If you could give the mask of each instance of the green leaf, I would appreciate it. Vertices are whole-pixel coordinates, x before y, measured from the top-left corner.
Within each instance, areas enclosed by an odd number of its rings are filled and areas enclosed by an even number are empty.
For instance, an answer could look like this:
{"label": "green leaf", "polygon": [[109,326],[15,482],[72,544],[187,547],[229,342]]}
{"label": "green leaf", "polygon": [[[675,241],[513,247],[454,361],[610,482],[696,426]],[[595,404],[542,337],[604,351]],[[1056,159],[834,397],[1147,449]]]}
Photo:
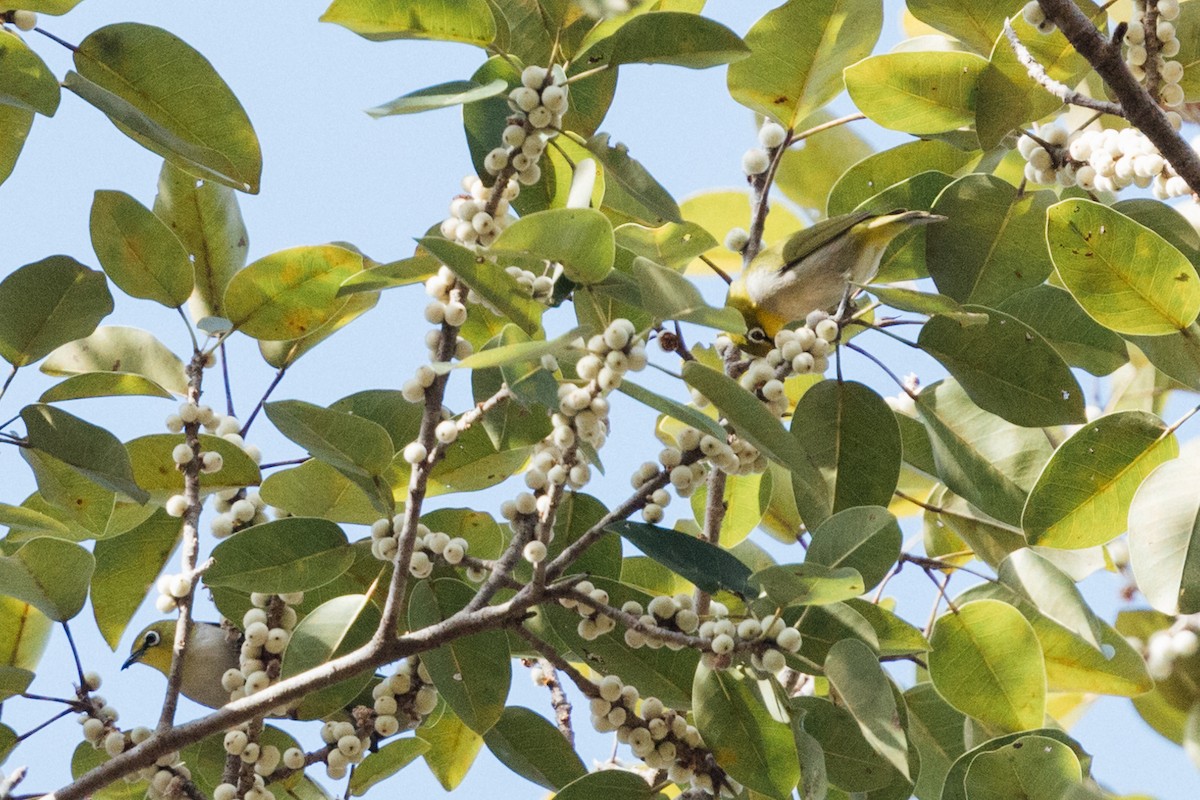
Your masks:
{"label": "green leaf", "polygon": [[1032,735],[1023,737],[1001,748],[978,754],[970,763],[963,785],[969,797],[990,800],[1058,800],[1069,795],[1070,788],[1080,785],[1082,777],[1079,761],[1070,747],[1054,739]]}
{"label": "green leaf", "polygon": [[929,434],[938,475],[952,491],[992,517],[1014,526],[1019,526],[1027,497],[1053,450],[1042,430],[1020,428],[975,406],[956,382],[948,379],[923,388],[917,400],[917,411]]}
{"label": "green leaf", "polygon": [[977,52],[986,54],[991,51],[993,43],[1000,34],[1006,18],[1017,13],[1023,4],[1017,0],[1003,0],[999,2],[982,2],[978,0],[909,0],[908,9],[917,19],[959,40]]}
{"label": "green leaf", "polygon": [[37,402],[49,403],[88,398],[120,396],[148,396],[170,399],[174,396],[160,385],[142,376],[123,372],[106,372],[102,373],[88,373],[71,377],[59,383],[42,393]]}
{"label": "green leaf", "polygon": [[1030,549],[1024,548],[1011,553],[1000,565],[997,574],[1002,583],[1030,600],[1040,612],[1077,635],[1099,650],[1101,633],[1099,620],[1090,609],[1072,580],[1047,560]]}
{"label": "green leaf", "polygon": [[562,264],[567,277],[578,283],[594,283],[603,279],[612,269],[615,250],[612,225],[604,215],[593,209],[573,209],[563,208],[544,211],[524,216],[505,228],[490,247],[491,253],[532,257]]}
{"label": "green leaf", "polygon": [[548,720],[527,708],[516,706],[505,707],[500,718],[484,737],[485,744],[496,758],[513,772],[549,790],[559,790],[588,773],[582,761],[560,731]]}
{"label": "green leaf", "polygon": [[930,292],[923,292],[899,286],[881,286],[873,284],[869,288],[870,292],[886,305],[899,310],[932,316],[936,314],[942,314],[960,321],[965,324],[982,324],[986,322],[986,315],[966,312],[960,303],[946,295]]}
{"label": "green leaf", "polygon": [[881,667],[876,655],[866,644],[853,638],[838,642],[831,648],[824,664],[825,674],[832,688],[845,706],[856,719],[864,736],[876,751],[882,755],[906,778],[910,778],[908,762],[908,740],[900,718],[890,681]]}
{"label": "green leaf", "polygon": [[303,401],[292,400],[267,403],[264,407],[267,416],[283,435],[307,450],[310,454],[349,475],[369,479],[385,475],[395,453],[393,442],[386,429],[377,423],[348,412],[323,408]]}
{"label": "green leaf", "polygon": [[[184,478],[172,459],[173,448],[187,440],[180,434],[153,434],[130,441],[125,445],[133,468],[134,479],[158,502],[165,502],[169,496],[184,493]],[[212,473],[202,473],[199,477],[201,498],[213,492],[257,485],[261,482],[261,473],[256,463],[236,444],[214,435],[201,434],[199,437],[201,452],[216,452],[222,456],[222,469]]]}
{"label": "green leaf", "polygon": [[[1096,376],[1108,375],[1128,361],[1127,349],[1122,338],[1094,321],[1065,290],[1047,283],[1015,293],[996,308],[1018,319],[1039,333],[1070,366],[1083,369]],[[1143,337],[1143,341],[1159,342],[1172,337]]]}
{"label": "green leaf", "polygon": [[375,292],[385,289],[410,285],[423,282],[436,273],[440,265],[436,258],[420,249],[417,254],[408,258],[373,266],[368,263],[367,268],[345,280],[339,290],[340,296],[363,292]]}
{"label": "green leaf", "polygon": [[965,604],[939,618],[935,624],[931,639],[933,650],[927,655],[930,676],[939,693],[955,708],[989,726],[1004,731],[1030,730],[1041,726],[1045,711],[1046,676],[1040,646],[1030,625],[1018,611],[1008,604],[993,600],[982,600]]}
{"label": "green leaf", "polygon": [[932,647],[921,631],[880,604],[873,603],[860,598],[853,598],[845,601],[846,606],[867,620],[875,632],[878,642],[878,652],[880,657],[890,657],[921,654],[929,651]]}
{"label": "green leaf", "polygon": [[182,528],[180,521],[159,510],[145,522],[124,534],[97,542],[94,549],[95,571],[91,581],[91,600],[97,627],[111,649],[115,651],[130,621],[145,598],[179,542]]}
{"label": "green leaf", "polygon": [[87,375],[100,372],[123,373],[134,373],[178,395],[186,394],[188,384],[183,362],[153,335],[141,329],[121,326],[100,326],[89,336],[65,344],[54,350],[40,367],[41,372],[51,375]]}
{"label": "green leaf", "polygon": [[283,509],[295,516],[319,517],[342,523],[371,524],[388,510],[375,505],[377,498],[368,494],[358,485],[324,462],[313,459],[292,469],[277,471],[263,481],[260,492],[263,501],[272,506]]}
{"label": "green leaf", "polygon": [[[609,145],[609,134],[601,133],[593,136],[584,143],[584,147],[595,156],[602,167],[606,185],[623,193],[627,202],[622,204],[622,208],[650,225],[660,225],[667,222],[682,223],[683,219],[678,205],[670,194],[645,168],[641,163],[628,155],[628,147],[622,144]],[[613,198],[606,195],[605,204],[612,206]]]}
{"label": "green leaf", "polygon": [[1167,614],[1200,612],[1200,496],[1194,490],[1198,464],[1194,448],[1186,448],[1178,459],[1161,464],[1138,487],[1129,508],[1129,546],[1132,568],[1140,591],[1151,606]]}
{"label": "green leaf", "polygon": [[1107,415],[1084,425],[1060,446],[1048,462],[1029,496],[1022,519],[1022,526],[1030,544],[1069,549],[1079,549],[1105,543],[1125,530],[1128,510],[1138,487],[1154,468],[1178,455],[1177,439],[1157,416],[1138,410]]}
{"label": "green leaf", "polygon": [[[696,671],[693,693],[695,723],[717,763],[733,778],[751,790],[772,798],[789,798],[800,779],[798,755],[786,713],[775,705],[774,681],[754,681],[740,669],[712,670],[702,664]],[[772,714],[772,710],[785,715],[783,720]]]}
{"label": "green leaf", "polygon": [[785,432],[777,419],[753,396],[732,379],[696,361],[689,361],[684,364],[683,375],[686,382],[707,397],[726,417],[738,433],[769,458],[791,471],[798,506],[806,524],[813,528],[829,515],[831,498],[827,497],[824,481],[813,461],[796,440]]}
{"label": "green leaf", "polygon": [[[898,424],[892,411],[877,393],[861,383],[826,380],[809,388],[796,404],[791,423],[791,435],[821,473],[826,494],[833,500],[829,514],[857,506],[887,506],[891,501],[900,473],[902,446]],[[806,519],[811,529],[820,520]],[[804,491],[796,488],[798,496]]]}
{"label": "green leaf", "polygon": [[1,665],[34,671],[43,655],[53,627],[53,621],[29,604],[11,597],[0,595],[0,657]]}
{"label": "green leaf", "polygon": [[[548,559],[552,560],[594,526],[608,513],[608,509],[596,498],[581,492],[570,492],[564,498],[555,515],[554,530],[555,534],[549,546]],[[601,536],[566,568],[566,574],[579,573],[616,580],[622,578],[623,564],[621,556],[622,544],[619,535],[608,533]]]}
{"label": "green leaf", "polygon": [[960,178],[945,188],[934,203],[932,211],[947,217],[946,221],[930,228],[926,233],[928,270],[941,292],[961,302],[994,306],[1020,290],[1040,285],[1052,273],[1053,265],[1043,244],[1046,210],[1055,200],[1054,193],[1046,191],[1019,193],[1014,186],[992,175],[971,174]]}
{"label": "green leaf", "polygon": [[[367,643],[379,625],[380,614],[368,595],[344,594],[323,603],[304,616],[294,630],[283,656],[281,677],[285,679],[317,667],[336,657],[344,655]],[[365,672],[307,695],[300,701],[294,712],[297,719],[320,719],[342,709],[362,692],[372,679],[372,672]],[[251,531],[244,531],[225,543],[234,541]]]}
{"label": "green leaf", "polygon": [[66,13],[78,5],[81,0],[22,0],[20,8],[24,9],[55,16],[61,15]]}
{"label": "green leaf", "polygon": [[860,506],[845,509],[833,515],[812,531],[812,538],[804,560],[809,564],[819,564],[833,568],[848,567],[857,570],[864,582],[864,591],[871,589],[879,583],[899,558],[903,538],[897,519],[884,508],[877,506]]}
{"label": "green leaf", "polygon": [[763,16],[744,37],[752,55],[730,66],[728,73],[728,89],[736,101],[765,116],[776,119],[786,128],[794,128],[796,123],[833,100],[843,90],[843,69],[869,55],[880,34],[882,25],[882,6],[871,0],[832,0],[815,5],[804,0],[790,0]]}
{"label": "green leaf", "polygon": [[170,32],[153,26],[130,22],[105,26],[87,35],[73,55],[78,75],[92,86],[86,89],[72,72],[63,84],[103,111],[123,133],[189,172],[250,193],[257,193],[263,163],[258,139],[241,104],[205,57]]}
{"label": "green leaf", "polygon": [[545,306],[519,293],[514,280],[492,262],[453,242],[435,237],[425,237],[418,240],[420,245],[425,248],[454,271],[463,281],[512,322],[532,336],[540,330],[540,319]]}
{"label": "green leaf", "polygon": [[305,591],[325,585],[345,572],[355,559],[342,530],[334,523],[317,518],[289,517],[253,526],[218,544],[212,551],[213,564],[205,574],[205,583],[215,587],[228,587],[252,592],[281,593]]}
{"label": "green leaf", "polygon": [[166,161],[160,171],[157,192],[153,208],[155,214],[167,224],[183,244],[192,263],[195,286],[189,305],[193,319],[198,320],[212,316],[222,316],[225,289],[235,273],[246,264],[248,249],[248,236],[242,219],[235,192],[228,187],[209,181],[201,181]]}
{"label": "green leaf", "polygon": [[805,713],[802,720],[803,730],[818,741],[823,751],[829,783],[846,792],[865,792],[885,787],[894,771],[889,764],[866,740],[854,717],[845,709],[824,698],[803,696],[791,699],[792,708]]}
{"label": "green leaf", "polygon": [[339,290],[339,296],[347,298],[346,302],[331,318],[307,335],[298,339],[286,341],[259,340],[259,350],[266,362],[277,369],[286,369],[302,356],[350,323],[375,307],[379,298],[378,292],[345,294]]}
{"label": "green leaf", "polygon": [[717,245],[715,239],[698,224],[690,222],[666,223],[657,227],[649,227],[635,223],[626,223],[613,230],[617,246],[674,270],[681,270],[697,257]]}
{"label": "green leaf", "polygon": [[917,749],[920,759],[920,772],[914,793],[921,800],[935,800],[940,797],[945,776],[953,763],[965,750],[964,735],[965,717],[942,699],[930,682],[922,682],[908,689],[904,694],[909,720],[908,735]]}
{"label": "green leaf", "polygon": [[723,548],[682,532],[643,523],[621,520],[607,525],[606,530],[620,534],[647,555],[710,594],[725,589],[746,598],[753,598],[757,593],[748,582],[751,572],[749,568]]}
{"label": "green leaf", "polygon": [[100,486],[64,462],[37,450],[26,448],[21,450],[21,455],[33,472],[38,485],[38,494],[33,502],[37,510],[50,514],[66,522],[73,528],[82,528],[84,533],[71,536],[77,540],[102,536],[114,514],[115,493]]}
{"label": "green leaf", "polygon": [[863,594],[866,590],[862,576],[851,567],[833,568],[817,563],[806,563],[772,566],[754,573],[750,579],[753,584],[760,587],[774,605],[783,607],[795,605],[813,606],[837,603]]}
{"label": "green leaf", "polygon": [[60,538],[69,538],[69,529],[67,525],[55,518],[31,508],[0,503],[0,524],[10,528],[9,537],[18,532],[42,533]]}
{"label": "green leaf", "polygon": [[116,191],[96,191],[92,205],[90,227],[92,244],[104,270],[113,282],[130,296],[152,300],[168,307],[178,307],[188,300],[194,284],[192,264],[183,246],[167,225],[130,195]]}
{"label": "green leaf", "polygon": [[382,41],[400,39],[425,39],[466,43],[482,47],[491,43],[496,36],[496,23],[486,0],[361,0],[335,0],[321,16],[320,21],[338,24],[372,41]]}
{"label": "green leaf", "polygon": [[440,701],[438,706],[417,731],[417,736],[429,743],[430,747],[423,755],[431,771],[446,791],[452,791],[461,783],[483,744],[483,738],[464,724],[446,705],[444,701]]}
{"label": "green leaf", "polygon": [[355,768],[349,779],[349,796],[363,796],[370,790],[395,774],[429,750],[431,745],[423,739],[414,736],[393,741],[368,754]]}
{"label": "green leaf", "polygon": [[[442,646],[422,653],[421,658],[442,698],[464,724],[481,735],[489,731],[503,713],[511,682],[511,660],[506,633],[496,629],[454,639]],[[408,606],[408,624],[412,631],[432,626],[461,611],[473,599],[476,590],[455,579],[445,578],[431,581],[420,581],[413,587]]]}
{"label": "green leaf", "polygon": [[362,255],[337,246],[323,245],[284,250],[258,260],[236,274],[226,289],[223,308],[225,316],[242,332],[256,339],[277,340],[294,340],[312,333],[338,314],[348,301],[337,294],[342,281],[363,270]]}
{"label": "green leaf", "polygon": [[612,66],[634,63],[667,64],[695,69],[703,69],[744,59],[750,50],[739,37],[725,26],[697,14],[668,11],[664,10],[634,17],[624,24],[612,35],[596,42],[577,58],[591,65],[606,63]]}
{"label": "green leaf", "polygon": [[641,775],[628,771],[616,769],[589,773],[575,780],[554,795],[554,800],[649,800],[657,794]]}
{"label": "green leaf", "polygon": [[856,106],[872,120],[883,127],[918,135],[950,131],[973,122],[975,115],[975,98],[980,78],[988,65],[987,60],[973,54],[961,52],[899,52],[867,58],[845,69],[846,87]]}
{"label": "green leaf", "polygon": [[834,216],[853,211],[863,202],[877,195],[883,190],[917,174],[930,171],[952,174],[959,172],[978,159],[978,154],[961,150],[945,142],[934,140],[920,140],[905,143],[891,149],[868,156],[844,172],[828,194],[827,215]]}
{"label": "green leaf", "polygon": [[499,95],[507,91],[508,83],[498,79],[483,85],[470,81],[453,81],[436,85],[412,92],[383,105],[369,109],[366,112],[373,117],[380,118],[388,116],[412,114],[437,109],[467,104]]}
{"label": "green leaf", "polygon": [[89,582],[95,567],[95,560],[91,553],[76,544],[52,538],[37,538],[26,543],[9,556],[0,556],[0,584],[5,595],[29,603],[52,620],[64,622],[74,617],[82,608],[87,596]]}
{"label": "green leaf", "polygon": [[144,503],[150,496],[135,482],[129,457],[120,441],[108,431],[52,406],[35,403],[22,409],[21,417],[26,426],[29,446],[60,460],[101,486],[115,492],[121,492],[136,502]]}
{"label": "green leaf", "polygon": [[1102,325],[1119,333],[1154,336],[1174,333],[1190,326],[1200,313],[1200,277],[1187,257],[1157,233],[1107,206],[1087,200],[1073,199],[1054,204],[1048,212],[1047,237],[1050,253],[1062,282],[1089,315]]}
{"label": "green leaf", "polygon": [[44,61],[15,34],[5,30],[0,32],[0,104],[26,111],[38,112],[46,116],[53,116],[60,101],[60,91],[57,79]]}
{"label": "green leaf", "polygon": [[1033,328],[1006,314],[980,306],[965,306],[968,311],[987,314],[987,323],[980,325],[965,325],[950,317],[935,315],[923,326],[917,344],[935,358],[954,376],[976,405],[1021,427],[1042,427],[1085,421],[1083,393],[1066,363]]}
{"label": "green leaf", "polygon": [[[72,754],[71,761],[71,777],[76,778],[106,763],[110,759],[104,750],[92,747],[87,741],[79,743]],[[150,783],[146,780],[139,780],[133,783],[119,781],[111,783],[90,795],[95,800],[143,800]]]}
{"label": "green leaf", "polygon": [[[955,599],[956,603],[965,603],[983,599],[1002,602],[1016,608],[1031,625],[1041,647],[1045,664],[1048,690],[1052,692],[1073,692],[1134,697],[1145,693],[1154,687],[1141,653],[1130,645],[1121,634],[1085,608],[1086,624],[1095,629],[1095,636],[1085,638],[1077,629],[1042,612],[1024,589],[1013,589],[1004,584],[992,583],[976,585]],[[1040,599],[1044,602],[1046,593],[1042,591]],[[1049,607],[1047,611],[1060,611]]]}
{"label": "green leaf", "polygon": [[89,269],[68,256],[53,256],[17,269],[0,282],[0,356],[16,367],[22,367],[40,359],[60,345],[92,334],[99,322],[113,310],[113,303],[103,273]]}
{"label": "green leaf", "polygon": [[737,332],[744,330],[745,324],[740,314],[730,307],[719,308],[708,305],[699,291],[686,277],[642,257],[635,257],[632,266],[632,274],[641,295],[640,306],[658,320],[679,320],[722,330]]}
{"label": "green leaf", "polygon": [[[35,675],[32,671],[10,666],[0,666],[0,702],[21,694],[27,690]],[[3,761],[3,752],[0,752],[0,761]]]}
{"label": "green leaf", "polygon": [[[772,493],[772,475],[768,472],[727,476],[722,497],[726,510],[721,520],[718,540],[726,550],[741,544],[763,519],[764,510]],[[690,501],[693,515],[697,525],[702,527],[708,498],[708,482],[701,482],[692,494]]]}
{"label": "green leaf", "polygon": [[21,109],[0,103],[0,185],[8,178],[14,168],[35,116],[34,112]]}

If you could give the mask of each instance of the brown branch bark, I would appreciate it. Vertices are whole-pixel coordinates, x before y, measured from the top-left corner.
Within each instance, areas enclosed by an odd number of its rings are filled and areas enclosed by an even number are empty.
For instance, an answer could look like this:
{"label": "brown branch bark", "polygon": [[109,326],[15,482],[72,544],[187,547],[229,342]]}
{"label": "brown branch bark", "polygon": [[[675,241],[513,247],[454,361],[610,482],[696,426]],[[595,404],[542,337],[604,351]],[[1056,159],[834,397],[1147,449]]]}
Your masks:
{"label": "brown branch bark", "polygon": [[1134,77],[1122,59],[1119,44],[1110,42],[1071,0],[1037,0],[1047,17],[1055,23],[1075,49],[1086,59],[1118,99],[1128,121],[1146,135],[1164,157],[1194,192],[1200,193],[1200,157],[1172,127],[1165,114],[1146,89]]}

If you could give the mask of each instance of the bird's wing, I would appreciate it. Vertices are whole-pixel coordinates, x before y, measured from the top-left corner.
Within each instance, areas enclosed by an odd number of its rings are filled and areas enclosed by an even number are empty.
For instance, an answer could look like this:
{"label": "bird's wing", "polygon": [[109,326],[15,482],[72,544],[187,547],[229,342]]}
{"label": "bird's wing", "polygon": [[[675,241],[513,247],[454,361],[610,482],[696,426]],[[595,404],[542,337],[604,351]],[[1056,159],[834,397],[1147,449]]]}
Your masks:
{"label": "bird's wing", "polygon": [[837,238],[856,225],[876,215],[875,212],[863,210],[834,217],[817,223],[792,235],[783,245],[782,253],[784,264],[782,271],[793,269],[801,260]]}

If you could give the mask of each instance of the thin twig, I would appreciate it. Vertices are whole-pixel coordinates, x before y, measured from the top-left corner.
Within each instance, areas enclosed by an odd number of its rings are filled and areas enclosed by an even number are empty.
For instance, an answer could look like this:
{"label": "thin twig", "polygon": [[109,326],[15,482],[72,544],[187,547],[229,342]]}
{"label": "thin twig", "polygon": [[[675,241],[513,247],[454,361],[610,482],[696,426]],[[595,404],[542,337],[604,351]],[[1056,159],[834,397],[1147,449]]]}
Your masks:
{"label": "thin twig", "polygon": [[226,403],[226,414],[232,417],[236,417],[234,405],[228,359],[225,340],[222,340],[218,347],[220,354],[224,388]]}
{"label": "thin twig", "polygon": [[[280,368],[262,395],[239,432],[243,439],[247,434],[252,424],[265,405],[270,396],[280,383],[286,372],[287,366]],[[232,408],[232,398],[229,399],[230,408]],[[226,362],[223,356],[222,361]],[[228,380],[226,384],[228,387]]]}
{"label": "thin twig", "polygon": [[1065,103],[1091,109],[1106,114],[1123,117],[1124,115],[1120,105],[1109,101],[1096,99],[1083,94],[1052,78],[1020,40],[1010,22],[1006,20],[1003,29],[1004,33],[1018,60],[1025,68],[1030,77],[1050,93]]}
{"label": "thin twig", "polygon": [[79,682],[80,692],[87,692],[83,669],[79,653],[70,630],[68,622],[64,620],[62,624],[73,658],[76,669]]}
{"label": "thin twig", "polygon": [[0,388],[0,398],[1,400],[18,372],[19,367],[13,366]]}

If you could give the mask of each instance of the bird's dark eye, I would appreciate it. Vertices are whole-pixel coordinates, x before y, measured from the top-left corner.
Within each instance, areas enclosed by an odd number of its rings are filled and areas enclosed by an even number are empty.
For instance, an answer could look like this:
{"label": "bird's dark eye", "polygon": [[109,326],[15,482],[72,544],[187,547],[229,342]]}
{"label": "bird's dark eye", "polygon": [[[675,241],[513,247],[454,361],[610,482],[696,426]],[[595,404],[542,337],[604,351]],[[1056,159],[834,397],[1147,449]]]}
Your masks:
{"label": "bird's dark eye", "polygon": [[747,336],[749,340],[757,343],[766,342],[768,338],[764,330],[756,327],[749,329]]}
{"label": "bird's dark eye", "polygon": [[148,647],[152,647],[158,645],[161,640],[160,634],[155,631],[150,631],[145,635],[144,644]]}

